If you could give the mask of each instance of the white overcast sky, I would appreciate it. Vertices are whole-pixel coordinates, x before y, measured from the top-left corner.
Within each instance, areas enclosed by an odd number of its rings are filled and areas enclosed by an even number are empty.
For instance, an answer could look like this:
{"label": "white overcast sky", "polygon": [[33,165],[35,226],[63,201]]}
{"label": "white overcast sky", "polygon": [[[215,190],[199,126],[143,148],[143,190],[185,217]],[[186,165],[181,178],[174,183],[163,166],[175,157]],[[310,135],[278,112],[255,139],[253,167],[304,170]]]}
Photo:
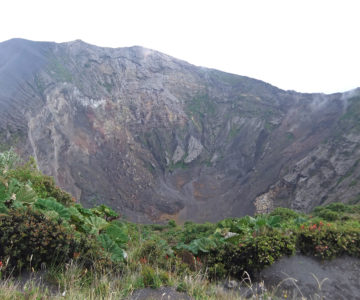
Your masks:
{"label": "white overcast sky", "polygon": [[341,0],[337,1],[325,0],[263,0],[220,0],[216,1],[206,0],[142,0],[123,1],[107,0],[96,1],[88,0],[0,0],[0,41],[18,37],[35,40],[63,42],[78,39],[101,46],[116,47],[138,45],[154,49],[197,65],[218,69],[263,80],[281,88],[305,92],[321,92],[328,93],[349,90],[360,86],[360,0]]}

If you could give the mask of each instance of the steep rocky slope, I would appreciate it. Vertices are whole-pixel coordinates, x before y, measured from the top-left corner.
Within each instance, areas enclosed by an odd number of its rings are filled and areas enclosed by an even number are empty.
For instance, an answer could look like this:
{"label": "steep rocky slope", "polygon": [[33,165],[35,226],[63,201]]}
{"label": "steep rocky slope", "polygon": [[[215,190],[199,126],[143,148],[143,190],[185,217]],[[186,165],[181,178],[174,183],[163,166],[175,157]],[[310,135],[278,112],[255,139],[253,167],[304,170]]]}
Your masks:
{"label": "steep rocky slope", "polygon": [[335,201],[354,202],[360,200],[359,166],[360,150],[360,91],[332,95],[304,94],[281,90],[258,80],[195,66],[155,51],[139,47],[121,48],[101,48],[78,41],[60,44],[16,39],[0,43],[0,139],[2,149],[12,144],[25,155],[33,155],[44,172],[53,175],[60,186],[71,192],[82,204],[106,203],[133,220],[142,221],[155,221],[173,218],[178,220],[213,221],[229,216],[238,216],[269,210],[280,205],[306,211],[319,204]]}

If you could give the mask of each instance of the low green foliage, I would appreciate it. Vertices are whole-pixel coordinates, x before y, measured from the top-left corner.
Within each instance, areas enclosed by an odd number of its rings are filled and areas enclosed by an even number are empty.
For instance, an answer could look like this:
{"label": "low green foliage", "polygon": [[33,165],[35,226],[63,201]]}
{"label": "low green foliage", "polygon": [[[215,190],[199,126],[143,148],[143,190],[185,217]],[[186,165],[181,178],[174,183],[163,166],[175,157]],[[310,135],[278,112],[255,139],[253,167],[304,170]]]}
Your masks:
{"label": "low green foliage", "polygon": [[106,252],[110,254],[111,260],[114,262],[122,262],[124,258],[125,254],[124,251],[109,235],[105,233],[106,234],[101,234],[97,237],[101,245]]}
{"label": "low green foliage", "polygon": [[207,237],[213,233],[214,233],[216,228],[216,224],[209,223],[199,224],[198,224],[188,221],[184,223],[184,226],[180,236],[179,239],[186,244],[198,238]]}
{"label": "low green foliage", "polygon": [[[125,283],[120,284],[124,297],[139,288],[148,287],[156,288],[162,285],[175,285],[179,291],[185,291],[197,298],[207,295],[205,291],[188,280],[200,274],[210,280],[232,276],[240,279],[246,271],[252,276],[265,267],[270,265],[283,256],[292,254],[296,251],[325,259],[336,257],[345,254],[358,257],[360,246],[360,205],[349,205],[341,203],[335,203],[315,208],[311,215],[301,214],[286,208],[276,208],[272,213],[238,218],[228,218],[216,223],[197,224],[190,221],[181,226],[171,219],[167,224],[144,225],[118,220],[118,214],[109,207],[102,205],[89,209],[73,201],[71,196],[56,186],[52,178],[44,175],[38,170],[33,159],[23,164],[12,151],[0,154],[0,263],[0,272],[27,269],[38,269],[46,264],[61,267],[70,265],[75,261],[83,270],[77,275],[81,284],[88,287],[91,282],[96,298],[108,293],[111,288],[100,279],[92,282],[89,270],[95,275],[98,269],[114,272],[123,279],[127,273]],[[6,268],[1,266],[7,260]]]}
{"label": "low green foliage", "polygon": [[169,265],[169,261],[174,255],[174,251],[171,246],[167,242],[167,241],[157,236],[152,236],[139,245],[139,248],[134,251],[134,256],[135,260],[152,265],[153,266],[165,268]]}
{"label": "low green foliage", "polygon": [[113,210],[103,205],[91,209],[85,209],[79,204],[75,204],[71,196],[55,185],[53,178],[44,175],[39,172],[32,157],[27,163],[22,164],[15,154],[11,151],[0,155],[0,168],[2,172],[0,179],[0,213],[4,214],[0,216],[0,262],[9,258],[9,266],[19,272],[22,268],[38,268],[44,264],[65,262],[73,258],[79,259],[87,265],[94,265],[92,256],[96,256],[98,261],[106,262],[107,257],[115,263],[123,262],[126,255],[127,229],[125,225],[115,220],[118,216]]}
{"label": "low green foliage", "polygon": [[157,271],[152,267],[148,265],[145,265],[142,269],[141,273],[141,277],[144,285],[144,287],[158,288],[162,285],[167,285],[169,282],[169,277],[166,272],[162,271]]}
{"label": "low green foliage", "polygon": [[192,240],[189,244],[179,243],[176,247],[177,250],[186,250],[194,254],[194,255],[198,255],[200,252],[205,253],[209,252],[211,249],[215,248],[220,244],[222,240],[220,239],[204,237],[203,237],[196,239]]}
{"label": "low green foliage", "polygon": [[290,220],[293,220],[301,216],[300,215],[300,214],[290,209],[281,207],[277,207],[279,208],[275,208],[270,214],[270,216],[280,216],[282,220],[286,221]]}
{"label": "low green foliage", "polygon": [[16,272],[24,268],[38,268],[43,264],[54,264],[62,262],[66,262],[73,257],[75,253],[83,252],[85,243],[84,239],[78,239],[72,231],[63,225],[61,219],[57,221],[46,218],[44,215],[29,208],[23,209],[12,210],[6,215],[0,216],[0,258],[9,258],[10,269],[14,268]]}
{"label": "low green foliage", "polygon": [[209,267],[210,276],[219,277],[229,274],[240,279],[243,276],[245,271],[252,275],[258,271],[271,264],[284,255],[291,255],[296,251],[295,242],[296,240],[294,235],[288,235],[273,231],[273,232],[256,236],[250,239],[245,237],[238,236],[230,243],[226,243],[219,247],[213,249],[206,258],[207,264]]}
{"label": "low green foliage", "polygon": [[341,218],[341,214],[337,212],[325,208],[325,209],[320,210],[315,214],[318,216],[323,219],[327,221],[335,221],[340,219]]}
{"label": "low green foliage", "polygon": [[298,248],[303,254],[317,256],[325,259],[329,259],[340,256],[345,254],[357,257],[360,257],[359,248],[360,250],[360,229],[352,226],[327,223],[320,221],[301,227],[298,237]]}

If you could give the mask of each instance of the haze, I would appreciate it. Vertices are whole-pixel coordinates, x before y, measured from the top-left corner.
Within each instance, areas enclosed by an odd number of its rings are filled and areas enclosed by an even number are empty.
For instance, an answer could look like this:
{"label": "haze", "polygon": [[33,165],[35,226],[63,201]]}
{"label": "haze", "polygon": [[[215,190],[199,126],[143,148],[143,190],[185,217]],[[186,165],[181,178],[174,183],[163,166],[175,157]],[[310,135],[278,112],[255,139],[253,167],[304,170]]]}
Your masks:
{"label": "haze", "polygon": [[119,47],[139,45],[157,50],[197,65],[218,69],[263,80],[281,88],[305,92],[316,92],[331,93],[349,90],[360,86],[360,42],[358,36],[360,25],[359,11],[360,5],[359,1],[253,1],[201,1],[159,1],[115,1],[107,0],[97,1],[69,0],[55,1],[35,0],[31,1],[3,0],[1,4],[0,33],[0,41],[17,37],[34,40],[63,42],[79,39],[98,46]]}

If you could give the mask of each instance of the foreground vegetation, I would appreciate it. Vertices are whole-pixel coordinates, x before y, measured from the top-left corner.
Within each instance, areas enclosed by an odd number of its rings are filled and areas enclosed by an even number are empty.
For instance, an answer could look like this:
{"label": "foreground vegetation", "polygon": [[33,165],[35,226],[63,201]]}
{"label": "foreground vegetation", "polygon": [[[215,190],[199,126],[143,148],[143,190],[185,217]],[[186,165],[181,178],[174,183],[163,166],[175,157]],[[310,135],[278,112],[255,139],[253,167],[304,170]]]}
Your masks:
{"label": "foreground vegetation", "polygon": [[[283,208],[277,208],[270,214],[225,219],[217,223],[196,224],[188,221],[180,227],[172,220],[162,225],[157,224],[149,225],[135,224],[119,218],[113,210],[103,205],[88,209],[75,202],[71,196],[56,186],[53,179],[39,172],[33,159],[23,164],[13,151],[0,153],[0,276],[2,280],[0,291],[0,299],[41,299],[48,298],[91,299],[116,299],[128,297],[136,290],[147,287],[173,286],[177,291],[185,292],[196,299],[236,299],[238,294],[224,291],[218,283],[227,278],[243,279],[244,275],[256,278],[259,271],[283,256],[299,252],[324,259],[330,259],[345,254],[358,257],[360,253],[360,206],[334,203],[324,207],[317,207],[311,215],[302,214]],[[47,285],[40,287],[34,283],[21,286],[14,281],[17,275],[26,272],[33,274],[43,270]]]}

